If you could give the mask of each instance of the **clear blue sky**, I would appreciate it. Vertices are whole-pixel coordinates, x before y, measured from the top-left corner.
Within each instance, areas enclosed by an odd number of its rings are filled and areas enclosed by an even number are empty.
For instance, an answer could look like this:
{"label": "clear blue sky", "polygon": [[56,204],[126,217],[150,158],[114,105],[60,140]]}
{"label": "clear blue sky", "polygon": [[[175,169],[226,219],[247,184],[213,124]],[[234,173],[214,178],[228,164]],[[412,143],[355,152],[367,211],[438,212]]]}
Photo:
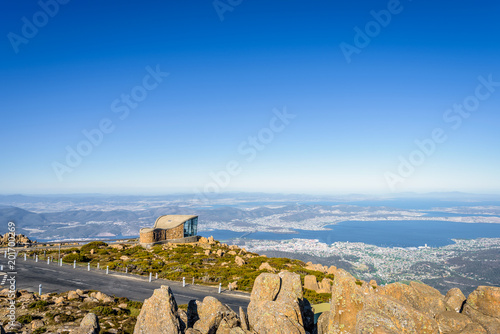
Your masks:
{"label": "clear blue sky", "polygon": [[[500,193],[500,86],[479,87],[482,98],[467,118],[446,111],[455,104],[473,103],[480,76],[500,83],[500,3],[493,1],[458,1],[402,0],[398,6],[392,1],[235,1],[220,1],[216,10],[212,1],[63,1],[56,9],[52,0],[43,0],[50,17],[36,1],[7,1],[1,13],[1,132],[0,193],[158,193],[203,191],[213,180],[209,173],[225,174],[229,161],[232,174],[228,183],[221,175],[216,191],[250,191],[328,193],[411,191],[459,191]],[[399,157],[408,160],[418,147],[414,140],[429,139],[436,128],[442,129],[447,139],[440,143],[405,175]],[[83,130],[98,129],[101,122],[114,131],[95,136],[90,151]],[[392,10],[383,24],[377,23],[370,11]],[[133,91],[139,99],[132,109],[119,99]],[[285,109],[296,117],[284,123],[274,117]],[[86,155],[67,162],[67,152],[79,148]],[[159,84],[149,73],[157,69],[170,75],[158,77]],[[372,36],[357,39],[355,27]],[[345,58],[345,47],[358,50]],[[253,145],[248,136],[258,137]],[[388,177],[396,184],[391,190]]]}

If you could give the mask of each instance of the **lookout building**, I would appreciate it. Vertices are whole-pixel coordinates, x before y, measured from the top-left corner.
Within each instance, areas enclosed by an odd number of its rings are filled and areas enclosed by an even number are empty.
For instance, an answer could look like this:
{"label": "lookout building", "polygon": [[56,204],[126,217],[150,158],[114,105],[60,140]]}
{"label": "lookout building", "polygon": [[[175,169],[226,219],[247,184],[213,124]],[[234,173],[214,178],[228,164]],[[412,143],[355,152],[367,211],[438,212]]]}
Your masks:
{"label": "lookout building", "polygon": [[198,216],[190,215],[163,215],[156,219],[154,226],[151,228],[144,228],[140,229],[140,236],[139,240],[141,245],[148,248],[156,244],[160,244],[168,242],[181,243],[198,242],[197,230]]}

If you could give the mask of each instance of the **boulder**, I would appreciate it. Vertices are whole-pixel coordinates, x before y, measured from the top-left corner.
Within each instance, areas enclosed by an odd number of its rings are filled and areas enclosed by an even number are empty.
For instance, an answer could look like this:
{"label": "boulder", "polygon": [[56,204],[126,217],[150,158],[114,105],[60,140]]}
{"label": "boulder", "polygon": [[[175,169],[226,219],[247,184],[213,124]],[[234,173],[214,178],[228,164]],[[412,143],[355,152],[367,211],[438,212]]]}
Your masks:
{"label": "boulder", "polygon": [[254,284],[251,295],[251,301],[257,302],[264,301],[274,301],[281,288],[281,280],[279,276],[274,274],[267,273],[263,273],[258,276],[254,282]]}
{"label": "boulder", "polygon": [[100,328],[97,316],[93,313],[88,313],[82,320],[80,324],[80,327],[78,328],[74,331],[72,331],[72,333],[79,334],[99,334],[100,330]]}
{"label": "boulder", "polygon": [[500,319],[486,315],[483,313],[478,311],[469,304],[468,305],[468,299],[464,306],[462,313],[470,317],[472,321],[477,323],[483,327],[489,334],[493,334],[500,333]]}
{"label": "boulder", "polygon": [[228,290],[231,291],[237,290],[238,286],[238,282],[237,281],[233,281],[233,282],[228,283]]}
{"label": "boulder", "polygon": [[188,328],[185,332],[185,334],[203,334],[197,330],[196,330],[192,328]]}
{"label": "boulder", "polygon": [[462,331],[458,332],[458,334],[488,334],[488,332],[480,325],[476,323],[471,323],[467,325]]}
{"label": "boulder", "polygon": [[328,267],[320,264],[314,264],[311,262],[307,262],[306,265],[305,269],[314,271],[318,271],[323,273],[327,273],[328,271]]}
{"label": "boulder", "polygon": [[466,302],[469,306],[485,315],[496,318],[500,318],[500,287],[484,286],[480,286],[469,295]]}
{"label": "boulder", "polygon": [[274,273],[276,272],[276,268],[275,270],[268,262],[264,262],[260,265],[258,270],[264,270]]}
{"label": "boulder", "polygon": [[459,288],[451,288],[447,293],[444,300],[447,305],[453,310],[457,312],[460,312],[466,299],[466,298],[462,292]]}
{"label": "boulder", "polygon": [[218,249],[216,253],[217,256],[220,257],[224,256],[224,251],[222,249]]}
{"label": "boulder", "polygon": [[106,294],[99,291],[95,292],[93,292],[89,294],[90,299],[91,298],[94,298],[105,303],[110,303],[114,302],[114,298],[109,296]]}
{"label": "boulder", "polygon": [[331,293],[331,289],[333,281],[333,280],[327,278],[323,278],[323,280],[322,281],[318,283],[319,287],[319,290],[315,291],[318,293]]}
{"label": "boulder", "polygon": [[337,270],[338,269],[334,266],[330,266],[327,271],[327,274],[330,274],[335,275]]}
{"label": "boulder", "polygon": [[[393,334],[406,333],[433,334],[439,333],[439,328],[437,322],[429,316],[416,310],[410,306],[404,304],[398,300],[389,296],[374,294],[366,295],[364,302],[364,307],[357,315],[356,327],[355,330],[346,331],[346,333],[360,333],[358,334],[379,333]],[[333,331],[327,333],[341,333]],[[377,328],[376,332],[372,329]]]}
{"label": "boulder", "polygon": [[438,314],[447,310],[445,301],[443,295],[436,289],[425,284],[416,282],[410,282],[410,287],[413,288],[414,294],[411,295],[414,307],[418,310],[434,318]]}
{"label": "boulder", "polygon": [[248,309],[248,319],[250,327],[258,333],[267,334],[265,333],[301,334],[305,334],[304,322],[304,318],[310,319],[303,316],[304,304],[300,275],[284,271],[277,274],[264,273],[258,276],[255,281],[251,296],[251,300]]}
{"label": "boulder", "polygon": [[75,291],[69,291],[67,297],[68,300],[73,300],[80,299],[80,295]]}
{"label": "boulder", "polygon": [[239,307],[239,315],[240,319],[241,327],[243,330],[249,330],[250,328],[248,321],[247,315],[246,314],[242,307]]}
{"label": "boulder", "polygon": [[304,288],[307,289],[317,291],[319,290],[319,286],[317,281],[316,276],[312,275],[306,275],[304,278]]}
{"label": "boulder", "polygon": [[242,266],[247,263],[246,262],[243,258],[239,257],[241,256],[236,256],[235,258],[235,262],[238,266]]}
{"label": "boulder", "polygon": [[363,309],[364,303],[364,294],[361,289],[356,283],[356,279],[351,275],[342,269],[338,269],[333,282],[332,289],[332,297],[331,310],[322,314],[320,317],[321,321],[321,330],[319,325],[318,328],[318,334],[329,333],[355,333],[357,314]]}
{"label": "boulder", "polygon": [[208,239],[204,237],[200,237],[200,239],[198,241],[199,244],[208,244]]}
{"label": "boulder", "polygon": [[438,314],[447,310],[446,304],[443,295],[437,290],[427,285],[416,282],[410,282],[410,285],[406,285],[401,283],[394,283],[386,285],[385,287],[379,290],[381,294],[389,296],[398,300],[404,304],[407,304],[433,318]]}
{"label": "boulder", "polygon": [[239,319],[235,312],[231,310],[228,306],[224,305],[214,297],[208,296],[203,299],[200,311],[198,309],[199,320],[193,325],[193,329],[197,330],[204,334],[214,334],[218,332],[218,328],[223,324],[225,330],[235,327],[239,324]]}
{"label": "boulder", "polygon": [[160,289],[155,289],[153,295],[149,298],[145,300],[137,320],[134,331],[134,334],[181,334],[181,326],[178,312],[178,308],[174,297],[173,297],[171,289],[167,286],[162,285]]}
{"label": "boulder", "polygon": [[38,319],[36,319],[31,322],[31,329],[34,331],[38,329],[39,328],[43,327],[46,324],[42,321],[44,320]]}
{"label": "boulder", "polygon": [[441,313],[436,316],[435,320],[437,321],[439,328],[441,334],[449,334],[459,332],[463,330],[468,324],[472,323],[469,317],[465,315],[452,310],[453,311],[446,311]]}
{"label": "boulder", "polygon": [[180,309],[178,309],[178,314],[180,326],[181,332],[182,333],[186,330],[188,321],[187,311]]}

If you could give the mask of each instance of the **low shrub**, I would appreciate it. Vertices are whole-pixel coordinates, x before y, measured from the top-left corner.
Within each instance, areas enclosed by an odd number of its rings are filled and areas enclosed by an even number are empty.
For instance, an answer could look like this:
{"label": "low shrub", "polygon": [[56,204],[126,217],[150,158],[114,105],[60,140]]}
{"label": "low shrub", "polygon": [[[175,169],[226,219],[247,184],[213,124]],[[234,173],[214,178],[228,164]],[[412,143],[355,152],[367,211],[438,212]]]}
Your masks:
{"label": "low shrub", "polygon": [[73,263],[76,259],[76,262],[89,262],[90,260],[88,257],[82,254],[76,253],[66,254],[62,259],[62,261],[66,263]]}
{"label": "low shrub", "polygon": [[29,314],[24,314],[26,315],[19,316],[17,319],[17,321],[23,324],[28,324],[32,322],[33,321],[33,317]]}

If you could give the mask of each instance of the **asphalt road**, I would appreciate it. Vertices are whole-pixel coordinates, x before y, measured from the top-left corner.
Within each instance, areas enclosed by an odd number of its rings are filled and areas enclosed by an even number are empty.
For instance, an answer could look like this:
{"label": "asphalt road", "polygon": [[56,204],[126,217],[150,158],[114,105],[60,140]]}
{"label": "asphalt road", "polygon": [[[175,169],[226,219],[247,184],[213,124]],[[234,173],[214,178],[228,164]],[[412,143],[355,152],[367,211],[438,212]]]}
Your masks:
{"label": "asphalt road", "polygon": [[[236,312],[241,305],[245,310],[248,305],[250,295],[245,293],[225,291],[218,293],[218,288],[205,286],[187,284],[184,288],[180,282],[159,279],[150,281],[147,277],[110,271],[108,275],[105,270],[99,270],[91,267],[91,271],[87,271],[87,267],[76,267],[66,264],[59,266],[54,262],[49,264],[45,261],[36,262],[30,259],[25,260],[21,257],[16,259],[16,279],[17,289],[25,289],[32,292],[38,292],[39,284],[42,284],[42,293],[62,292],[79,289],[86,290],[98,290],[104,293],[118,297],[124,297],[141,302],[153,295],[153,290],[163,285],[169,285],[178,304],[185,304],[194,299],[202,301],[205,296],[213,296],[223,303],[228,305]],[[2,282],[3,274],[9,271],[7,267],[7,259],[1,254],[0,259],[0,264],[4,265],[4,269],[0,274],[0,283]],[[8,283],[4,283],[0,289],[6,288]]]}

